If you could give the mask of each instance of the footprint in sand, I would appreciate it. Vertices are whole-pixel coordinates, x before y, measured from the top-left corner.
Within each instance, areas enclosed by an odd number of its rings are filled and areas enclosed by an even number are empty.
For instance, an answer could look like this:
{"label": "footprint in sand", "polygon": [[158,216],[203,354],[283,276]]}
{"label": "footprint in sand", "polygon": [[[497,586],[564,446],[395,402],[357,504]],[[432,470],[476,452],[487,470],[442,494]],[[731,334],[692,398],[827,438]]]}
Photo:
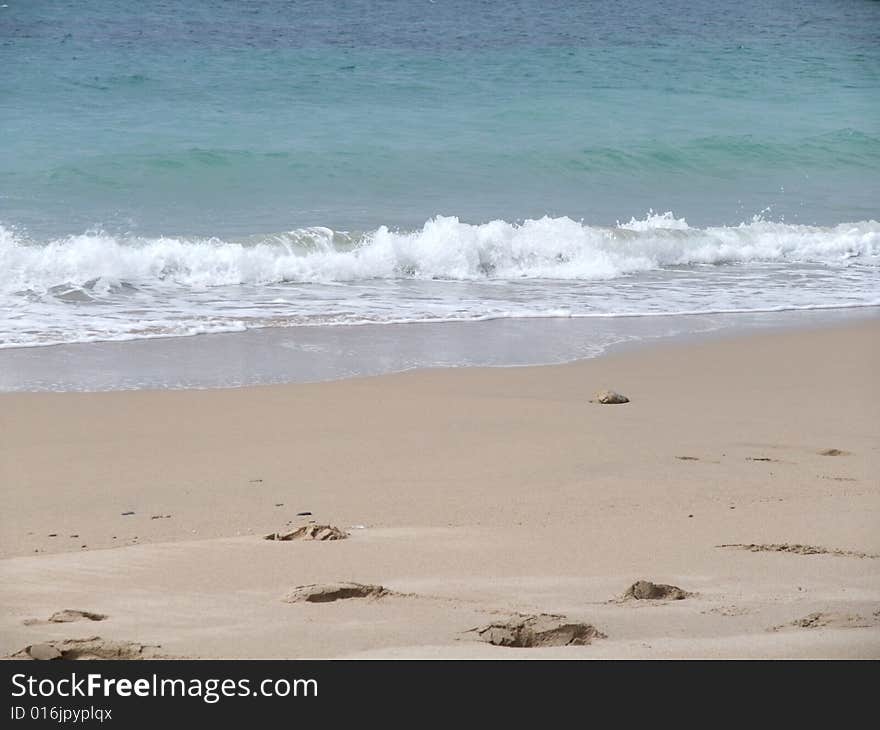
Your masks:
{"label": "footprint in sand", "polygon": [[264,540],[281,541],[305,540],[324,541],[342,540],[349,537],[348,533],[332,525],[324,525],[308,524],[293,531],[283,532],[275,532],[264,536]]}
{"label": "footprint in sand", "polygon": [[608,637],[590,624],[570,621],[563,616],[547,614],[517,615],[506,620],[493,622],[485,626],[471,629],[464,633],[476,633],[481,641],[497,646],[526,648],[558,646],[588,645],[595,639]]}
{"label": "footprint in sand", "polygon": [[90,621],[101,621],[105,620],[109,617],[104,614],[88,611],[69,609],[66,609],[53,613],[45,622],[38,619],[28,619],[23,622],[26,625],[37,625],[51,623],[66,623],[85,620]]}
{"label": "footprint in sand", "polygon": [[380,585],[363,584],[351,582],[340,582],[325,584],[314,584],[295,587],[282,599],[287,603],[323,603],[356,598],[380,598],[394,594]]}
{"label": "footprint in sand", "polygon": [[128,660],[174,658],[156,651],[162,647],[155,645],[147,645],[134,642],[109,640],[96,636],[90,638],[57,640],[30,645],[6,658],[11,659],[36,660],[94,660],[98,659],[111,660]]}
{"label": "footprint in sand", "polygon": [[767,630],[775,632],[790,629],[849,628],[868,628],[878,625],[879,621],[875,618],[871,618],[857,615],[833,612],[815,612],[792,622],[772,627]]}
{"label": "footprint in sand", "polygon": [[630,586],[623,595],[622,600],[681,600],[694,595],[676,586],[667,584],[656,584],[652,582],[643,580],[639,580]]}
{"label": "footprint in sand", "polygon": [[722,606],[718,606],[701,612],[701,614],[713,614],[728,617],[733,617],[746,615],[754,612],[750,609],[745,607],[733,605],[726,605]]}
{"label": "footprint in sand", "polygon": [[753,552],[780,552],[804,555],[820,555],[825,554],[837,556],[863,558],[880,558],[880,555],[853,550],[835,549],[809,545],[784,543],[780,544],[722,544],[715,547],[729,549],[738,549]]}

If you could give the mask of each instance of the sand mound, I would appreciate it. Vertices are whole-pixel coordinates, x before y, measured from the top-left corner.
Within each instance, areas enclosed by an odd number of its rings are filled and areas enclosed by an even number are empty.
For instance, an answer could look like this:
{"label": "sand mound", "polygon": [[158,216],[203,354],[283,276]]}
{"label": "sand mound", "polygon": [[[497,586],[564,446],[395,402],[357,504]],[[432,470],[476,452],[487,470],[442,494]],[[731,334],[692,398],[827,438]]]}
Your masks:
{"label": "sand mound", "polygon": [[648,581],[640,580],[631,585],[624,594],[623,598],[627,600],[681,600],[687,598],[691,594],[676,586],[665,584],[658,584]]}
{"label": "sand mound", "polygon": [[284,541],[297,540],[318,540],[318,541],[346,539],[349,534],[334,526],[328,525],[319,525],[309,524],[289,532],[277,532],[266,535],[263,539],[270,540]]}
{"label": "sand mound", "polygon": [[285,596],[284,601],[290,603],[304,602],[321,603],[354,598],[377,598],[391,594],[381,585],[362,584],[350,582],[341,582],[326,584],[314,584],[295,587]]}
{"label": "sand mound", "polygon": [[796,544],[721,544],[716,547],[746,550],[752,552],[781,552],[805,555],[815,555],[826,554],[838,556],[865,558],[878,558],[880,555],[851,550],[826,548],[819,546]]}
{"label": "sand mound", "polygon": [[596,394],[591,402],[603,404],[621,404],[628,403],[629,399],[625,396],[612,390],[604,390],[597,393]]}
{"label": "sand mound", "polygon": [[95,636],[82,639],[69,639],[42,643],[31,645],[14,654],[9,658],[22,659],[51,660],[55,659],[74,660],[131,660],[161,658],[167,658],[155,651],[161,647],[133,642],[108,640]]}
{"label": "sand mound", "polygon": [[570,622],[563,616],[540,614],[525,616],[516,616],[504,621],[494,622],[482,627],[470,630],[477,633],[481,641],[498,646],[528,648],[550,646],[589,645],[593,639],[607,638],[592,625],[576,622]]}

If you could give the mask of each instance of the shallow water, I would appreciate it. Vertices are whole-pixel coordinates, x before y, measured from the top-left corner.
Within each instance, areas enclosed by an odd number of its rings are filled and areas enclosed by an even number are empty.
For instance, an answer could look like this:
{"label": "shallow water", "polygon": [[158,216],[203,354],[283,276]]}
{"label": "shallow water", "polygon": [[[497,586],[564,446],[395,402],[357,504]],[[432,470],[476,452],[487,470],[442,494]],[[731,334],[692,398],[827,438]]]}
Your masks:
{"label": "shallow water", "polygon": [[322,327],[269,327],[242,332],[183,337],[0,350],[0,392],[141,390],[146,389],[198,389],[325,381],[439,367],[505,367],[563,363],[653,343],[700,340],[805,327],[822,327],[878,318],[880,307],[857,309],[677,316],[596,318],[502,319],[492,321]]}

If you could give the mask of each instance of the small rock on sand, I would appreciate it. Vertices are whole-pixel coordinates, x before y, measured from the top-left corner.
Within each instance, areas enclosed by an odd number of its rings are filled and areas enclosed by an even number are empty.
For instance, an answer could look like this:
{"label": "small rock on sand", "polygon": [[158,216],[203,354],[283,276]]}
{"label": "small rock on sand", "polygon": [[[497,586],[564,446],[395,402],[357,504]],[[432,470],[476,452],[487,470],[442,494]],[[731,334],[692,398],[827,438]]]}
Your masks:
{"label": "small rock on sand", "polygon": [[284,602],[291,603],[302,602],[321,603],[354,598],[377,598],[390,594],[382,585],[361,584],[350,582],[339,582],[341,583],[317,584],[299,586],[291,590],[284,598]]}
{"label": "small rock on sand", "polygon": [[819,451],[819,454],[825,456],[840,456],[849,455],[850,452],[843,450],[835,448],[830,448]]}
{"label": "small rock on sand", "polygon": [[482,641],[498,646],[526,648],[549,646],[589,645],[594,639],[607,638],[592,625],[570,621],[563,616],[544,614],[537,615],[516,616],[504,621],[494,622],[482,627],[470,630],[476,632]]}
{"label": "small rock on sand", "polygon": [[629,399],[625,396],[612,390],[603,390],[596,394],[592,402],[603,404],[621,404],[628,403]]}
{"label": "small rock on sand", "polygon": [[624,599],[639,600],[683,600],[691,594],[676,586],[665,584],[658,584],[648,581],[640,580],[631,585],[624,594]]}
{"label": "small rock on sand", "polygon": [[293,531],[285,532],[276,532],[263,536],[267,540],[285,541],[298,540],[314,540],[321,541],[346,539],[349,534],[332,525],[322,525],[310,524],[301,527]]}

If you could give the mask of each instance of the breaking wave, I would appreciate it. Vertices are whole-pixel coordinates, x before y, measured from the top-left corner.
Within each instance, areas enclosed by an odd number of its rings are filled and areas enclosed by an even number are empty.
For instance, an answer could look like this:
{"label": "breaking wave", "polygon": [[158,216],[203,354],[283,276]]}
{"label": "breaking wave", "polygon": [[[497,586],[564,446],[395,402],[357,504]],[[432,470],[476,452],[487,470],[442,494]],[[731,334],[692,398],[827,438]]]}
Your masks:
{"label": "breaking wave", "polygon": [[845,266],[854,261],[875,266],[880,255],[880,223],[873,220],[820,227],[755,220],[735,226],[691,228],[686,221],[667,213],[606,227],[591,226],[568,218],[545,218],[515,223],[498,220],[481,224],[466,224],[453,217],[436,216],[416,231],[396,231],[384,226],[367,233],[357,234],[316,227],[234,241],[206,238],[112,236],[98,231],[39,243],[0,225],[0,292],[44,292],[58,286],[89,287],[121,284],[196,287],[275,284],[285,282],[319,283],[352,282],[375,279],[426,279],[471,281],[501,279],[605,280],[666,267],[744,263],[806,263]]}

